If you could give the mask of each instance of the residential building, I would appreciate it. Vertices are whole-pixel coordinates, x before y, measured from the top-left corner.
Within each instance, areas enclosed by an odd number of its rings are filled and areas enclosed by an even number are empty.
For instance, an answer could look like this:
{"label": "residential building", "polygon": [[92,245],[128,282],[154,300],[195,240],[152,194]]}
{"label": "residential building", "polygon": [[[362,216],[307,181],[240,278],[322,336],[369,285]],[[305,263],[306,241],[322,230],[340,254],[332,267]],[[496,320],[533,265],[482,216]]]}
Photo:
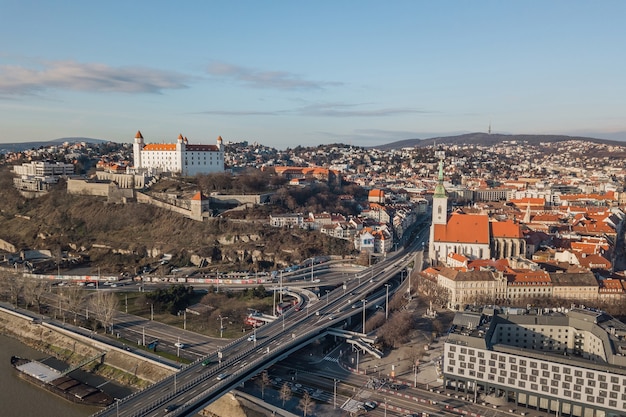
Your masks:
{"label": "residential building", "polygon": [[614,417],[626,415],[626,325],[601,311],[579,308],[566,308],[538,309],[489,307],[476,312],[466,311],[457,313],[445,342],[442,368],[445,385],[463,393],[470,398],[505,408],[532,409],[562,415],[581,417],[593,416]]}

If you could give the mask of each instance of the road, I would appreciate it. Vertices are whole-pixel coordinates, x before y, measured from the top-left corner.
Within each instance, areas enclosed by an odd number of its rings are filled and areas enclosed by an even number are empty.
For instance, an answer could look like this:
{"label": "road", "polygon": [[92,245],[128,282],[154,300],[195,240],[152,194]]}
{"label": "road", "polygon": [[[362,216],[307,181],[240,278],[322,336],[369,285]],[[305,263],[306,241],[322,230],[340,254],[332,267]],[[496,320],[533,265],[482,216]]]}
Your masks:
{"label": "road", "polygon": [[244,337],[233,341],[219,350],[211,353],[206,359],[214,362],[209,366],[202,366],[203,357],[185,367],[175,375],[157,383],[146,389],[121,400],[118,403],[94,415],[121,416],[150,416],[162,414],[167,406],[177,407],[169,415],[176,416],[191,415],[207,405],[243,381],[254,375],[324,333],[327,327],[340,324],[360,311],[351,307],[354,302],[361,300],[380,299],[385,283],[393,278],[402,270],[413,261],[413,253],[420,244],[417,240],[408,250],[399,251],[365,271],[329,293],[321,300],[312,301],[299,311],[288,311],[283,318],[256,330],[256,341],[249,341]]}

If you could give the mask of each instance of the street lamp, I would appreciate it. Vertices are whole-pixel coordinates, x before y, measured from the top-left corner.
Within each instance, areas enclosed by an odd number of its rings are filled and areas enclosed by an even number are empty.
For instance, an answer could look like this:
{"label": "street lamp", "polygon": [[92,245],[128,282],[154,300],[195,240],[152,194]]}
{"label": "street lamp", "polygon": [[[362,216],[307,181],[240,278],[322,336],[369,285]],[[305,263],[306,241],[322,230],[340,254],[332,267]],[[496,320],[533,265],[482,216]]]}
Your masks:
{"label": "street lamp", "polygon": [[339,380],[335,378],[334,379],[334,409],[336,409],[337,403],[337,383]]}
{"label": "street lamp", "polygon": [[386,290],[386,303],[385,310],[386,320],[388,319],[389,305],[389,290],[390,284],[385,284]]}
{"label": "street lamp", "polygon": [[384,413],[384,417],[387,417],[387,399],[388,398],[384,397],[384,402],[385,406]]}
{"label": "street lamp", "polygon": [[412,291],[411,284],[411,268],[407,268],[408,282],[408,289],[407,289],[409,301],[413,300],[412,299],[412,294],[411,289]]}
{"label": "street lamp", "polygon": [[151,309],[151,316],[150,320],[153,321],[154,319],[154,303],[152,302],[150,303]]}
{"label": "street lamp", "polygon": [[224,319],[228,319],[228,317],[223,316],[219,315],[218,318],[220,321],[220,338],[223,338],[223,329],[224,331],[223,321]]}
{"label": "street lamp", "polygon": [[326,303],[328,306],[329,300],[329,290],[325,290],[326,294]]}
{"label": "street lamp", "polygon": [[365,313],[366,315],[366,308],[365,310],[367,300],[366,299],[362,299],[363,309],[363,334],[366,334],[366,330],[365,326],[366,318]]}

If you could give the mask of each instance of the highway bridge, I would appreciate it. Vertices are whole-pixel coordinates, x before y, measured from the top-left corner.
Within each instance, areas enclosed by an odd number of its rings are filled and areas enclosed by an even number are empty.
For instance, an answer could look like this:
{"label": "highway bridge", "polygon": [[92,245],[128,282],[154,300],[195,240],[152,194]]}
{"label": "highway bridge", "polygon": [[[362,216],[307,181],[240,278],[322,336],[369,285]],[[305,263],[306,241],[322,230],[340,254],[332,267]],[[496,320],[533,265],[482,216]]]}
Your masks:
{"label": "highway bridge", "polygon": [[[385,299],[388,295],[387,291],[393,291],[397,288],[385,287],[386,283],[413,262],[417,253],[421,262],[421,243],[416,241],[408,248],[393,254],[377,264],[358,274],[318,300],[310,300],[300,311],[290,310],[279,319],[256,330],[254,338],[243,337],[233,341],[219,350],[184,367],[179,372],[127,397],[96,413],[92,416],[151,416],[162,415],[167,411],[167,416],[188,416],[196,413],[241,383],[301,348],[312,341],[325,335],[329,327],[340,325],[354,315],[365,314],[366,309]],[[357,301],[361,303],[359,308],[352,308]]]}

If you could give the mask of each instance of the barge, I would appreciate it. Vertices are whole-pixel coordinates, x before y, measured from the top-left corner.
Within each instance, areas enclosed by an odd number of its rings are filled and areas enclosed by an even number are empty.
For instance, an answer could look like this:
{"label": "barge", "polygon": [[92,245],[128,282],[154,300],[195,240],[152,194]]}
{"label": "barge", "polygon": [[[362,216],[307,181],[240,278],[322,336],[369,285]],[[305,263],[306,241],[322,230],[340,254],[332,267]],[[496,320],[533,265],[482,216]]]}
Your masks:
{"label": "barge", "polygon": [[114,401],[113,397],[97,388],[81,382],[50,367],[40,362],[15,356],[11,356],[11,365],[17,370],[20,377],[72,402],[85,405],[103,407],[110,405]]}

